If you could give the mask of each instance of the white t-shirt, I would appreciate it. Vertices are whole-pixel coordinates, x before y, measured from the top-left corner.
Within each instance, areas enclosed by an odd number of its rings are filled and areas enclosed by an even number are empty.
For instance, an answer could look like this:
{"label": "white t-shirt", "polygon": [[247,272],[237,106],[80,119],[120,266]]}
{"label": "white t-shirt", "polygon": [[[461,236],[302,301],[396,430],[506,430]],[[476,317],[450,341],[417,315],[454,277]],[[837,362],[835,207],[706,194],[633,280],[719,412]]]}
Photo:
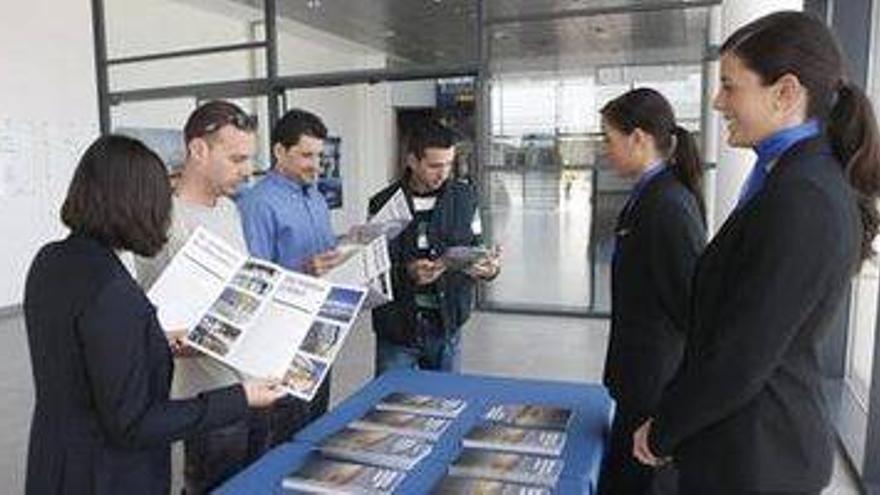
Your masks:
{"label": "white t-shirt", "polygon": [[[182,248],[189,236],[200,225],[222,238],[243,253],[248,253],[240,217],[235,202],[225,197],[219,198],[213,207],[189,202],[174,197],[171,224],[168,241],[159,253],[150,259],[135,255],[135,265],[138,282],[145,291],[149,289],[180,248]],[[239,382],[241,378],[236,372],[208,356],[194,356],[175,359],[175,370],[172,386],[172,398],[180,398],[191,397],[201,392]]]}

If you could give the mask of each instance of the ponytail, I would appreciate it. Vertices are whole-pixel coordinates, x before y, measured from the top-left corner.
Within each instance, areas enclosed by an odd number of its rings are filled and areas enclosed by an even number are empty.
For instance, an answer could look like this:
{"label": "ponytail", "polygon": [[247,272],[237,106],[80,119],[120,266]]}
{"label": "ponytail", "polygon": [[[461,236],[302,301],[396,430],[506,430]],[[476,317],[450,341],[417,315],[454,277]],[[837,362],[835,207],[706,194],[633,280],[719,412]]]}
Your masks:
{"label": "ponytail", "polygon": [[706,206],[702,187],[703,169],[695,139],[689,131],[679,125],[675,125],[672,134],[674,138],[669,164],[674,174],[678,179],[693,195],[697,202],[702,219],[705,225],[706,219]]}
{"label": "ponytail", "polygon": [[863,228],[860,251],[860,263],[873,255],[872,241],[877,234],[880,226],[880,214],[877,207],[877,201],[880,194],[880,144],[877,124],[871,103],[861,89],[849,83],[841,83],[837,89],[834,103],[827,124],[827,131],[833,151],[844,167],[845,174],[856,194]]}

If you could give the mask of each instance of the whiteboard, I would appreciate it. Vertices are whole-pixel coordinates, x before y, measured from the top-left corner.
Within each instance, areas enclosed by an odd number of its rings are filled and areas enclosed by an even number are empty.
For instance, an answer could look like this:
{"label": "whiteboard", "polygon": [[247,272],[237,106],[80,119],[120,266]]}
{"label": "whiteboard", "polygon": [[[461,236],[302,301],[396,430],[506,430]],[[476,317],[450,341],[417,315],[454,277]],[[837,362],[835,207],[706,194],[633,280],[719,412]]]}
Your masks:
{"label": "whiteboard", "polygon": [[[5,3],[0,21],[0,57],[3,67],[0,77],[0,208],[0,307],[14,306],[22,302],[26,273],[35,254],[42,245],[67,235],[58,216],[70,178],[82,152],[98,135],[98,110],[90,10],[88,1],[59,2],[52,0]],[[34,43],[34,33],[51,33],[51,42]]]}
{"label": "whiteboard", "polygon": [[0,306],[12,306],[21,302],[27,269],[36,251],[46,242],[63,237],[67,233],[60,221],[60,210],[72,175],[79,158],[96,134],[94,127],[77,122],[64,123],[7,118],[0,119],[0,205],[4,205],[1,224],[5,235],[0,236],[0,273],[5,274],[0,283]]}

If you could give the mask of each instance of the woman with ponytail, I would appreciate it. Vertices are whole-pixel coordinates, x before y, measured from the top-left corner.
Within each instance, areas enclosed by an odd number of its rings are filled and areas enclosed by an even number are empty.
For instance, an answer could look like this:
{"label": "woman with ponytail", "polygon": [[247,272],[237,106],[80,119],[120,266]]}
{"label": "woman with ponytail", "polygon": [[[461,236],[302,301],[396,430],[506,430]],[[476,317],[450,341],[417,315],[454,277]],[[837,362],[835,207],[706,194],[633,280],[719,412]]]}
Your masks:
{"label": "woman with ponytail", "polygon": [[877,128],[869,101],[858,88],[846,82],[841,53],[832,34],[821,21],[801,12],[779,12],[757,20],[735,31],[721,47],[721,86],[713,104],[726,121],[730,146],[755,149],[757,161],[741,192],[738,205],[701,256],[694,278],[692,310],[683,364],[664,391],[653,416],[634,435],[634,455],[644,464],[658,466],[673,459],[679,472],[680,494],[820,493],[830,478],[833,459],[833,437],[822,393],[819,359],[824,336],[837,329],[831,319],[847,293],[851,276],[870,253],[878,225],[877,200],[880,171]]}
{"label": "woman with ponytail", "polygon": [[704,206],[701,187],[702,169],[694,139],[688,131],[677,125],[671,106],[661,94],[651,89],[641,88],[626,93],[609,102],[601,111],[607,156],[618,174],[638,179],[618,219],[612,268],[612,312],[610,341],[606,359],[604,381],[617,404],[610,443],[600,478],[599,494],[621,495],[649,493],[652,485],[667,486],[671,472],[654,477],[654,470],[637,462],[632,456],[632,432],[652,414],[664,386],[678,368],[682,354],[689,299],[689,286],[697,259],[705,243]]}

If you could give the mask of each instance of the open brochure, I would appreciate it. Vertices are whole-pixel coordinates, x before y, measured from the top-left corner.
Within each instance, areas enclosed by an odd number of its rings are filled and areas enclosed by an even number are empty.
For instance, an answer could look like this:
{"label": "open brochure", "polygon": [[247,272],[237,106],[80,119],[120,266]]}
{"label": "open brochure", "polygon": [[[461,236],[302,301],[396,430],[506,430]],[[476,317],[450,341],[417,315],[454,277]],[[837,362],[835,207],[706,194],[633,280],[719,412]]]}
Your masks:
{"label": "open brochure", "polygon": [[492,249],[482,246],[451,246],[441,255],[448,270],[466,271],[485,259],[494,253]]}
{"label": "open brochure", "polygon": [[398,189],[379,211],[364,224],[352,226],[347,233],[339,237],[337,249],[342,254],[342,261],[323,278],[334,282],[357,285],[370,288],[365,307],[372,308],[393,301],[393,294],[390,258],[388,252],[388,242],[394,239],[409,225],[413,217],[402,189]]}
{"label": "open brochure", "polygon": [[398,189],[376,214],[372,215],[367,224],[375,229],[380,229],[390,241],[396,238],[406,227],[412,221],[413,216],[402,188]]}
{"label": "open brochure", "polygon": [[360,239],[364,242],[356,242],[351,238],[344,238],[337,247],[342,257],[342,261],[322,278],[332,282],[364,286],[369,289],[366,306],[370,308],[378,306],[393,300],[391,273],[391,263],[388,251],[388,244],[385,235],[380,234],[371,239]]}
{"label": "open brochure", "polygon": [[360,310],[367,291],[363,287],[341,285],[289,271],[277,265],[244,255],[204,228],[198,228],[175,256],[150,290],[148,297],[157,308],[159,321],[166,331],[187,330],[186,340],[189,345],[249,376],[281,379],[290,394],[306,400],[312,399],[335,358]]}

